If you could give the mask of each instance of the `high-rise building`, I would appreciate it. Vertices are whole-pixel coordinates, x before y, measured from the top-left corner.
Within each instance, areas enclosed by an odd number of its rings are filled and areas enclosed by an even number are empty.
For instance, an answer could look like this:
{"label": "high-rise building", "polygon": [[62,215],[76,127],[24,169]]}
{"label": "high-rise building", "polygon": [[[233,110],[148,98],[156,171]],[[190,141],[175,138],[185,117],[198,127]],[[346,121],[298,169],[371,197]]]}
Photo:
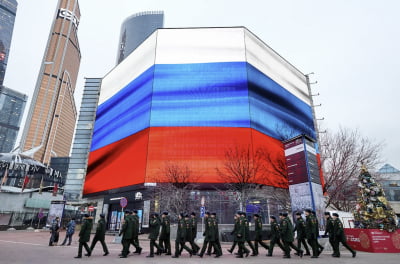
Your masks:
{"label": "high-rise building", "polygon": [[27,99],[27,95],[18,92],[0,85],[0,153],[6,153],[12,151],[20,128],[21,121],[24,111]]}
{"label": "high-rise building", "polygon": [[69,163],[68,174],[65,187],[64,186],[66,200],[78,200],[81,196],[87,167],[88,153],[89,153],[92,139],[93,128],[95,120],[100,88],[102,79],[100,78],[86,78],[81,104],[79,116],[70,158]]}
{"label": "high-rise building", "polygon": [[164,19],[164,13],[161,11],[147,11],[143,12],[137,13],[125,19],[121,27],[120,37],[118,50],[117,63],[118,64],[123,60],[145,40],[149,36],[157,29],[163,27]]}
{"label": "high-rise building", "polygon": [[52,156],[57,157],[64,157],[69,156],[75,125],[77,113],[74,98],[74,93],[81,57],[77,34],[80,16],[80,12],[78,0],[59,0],[54,21],[50,33],[42,64],[30,107],[30,108],[21,141],[21,151],[25,151],[29,150],[34,154],[34,158],[46,164],[48,164]]}
{"label": "high-rise building", "polygon": [[15,18],[18,4],[16,0],[0,0],[0,85],[3,85],[4,78],[7,65],[8,57],[9,54]]}

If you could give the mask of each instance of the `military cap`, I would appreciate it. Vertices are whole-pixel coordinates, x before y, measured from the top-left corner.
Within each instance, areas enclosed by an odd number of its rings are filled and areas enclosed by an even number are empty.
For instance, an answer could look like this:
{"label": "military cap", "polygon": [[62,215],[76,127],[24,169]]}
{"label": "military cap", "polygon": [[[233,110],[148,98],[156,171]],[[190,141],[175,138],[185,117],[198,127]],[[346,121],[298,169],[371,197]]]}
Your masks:
{"label": "military cap", "polygon": [[189,218],[189,214],[185,214],[185,218]]}
{"label": "military cap", "polygon": [[196,213],[195,212],[191,212],[191,215],[196,216]]}
{"label": "military cap", "polygon": [[166,215],[168,215],[168,213],[169,212],[165,211],[161,214]]}
{"label": "military cap", "polygon": [[332,213],[332,216],[338,217],[340,216],[336,213]]}
{"label": "military cap", "polygon": [[242,216],[246,216],[246,213],[242,211],[240,214]]}
{"label": "military cap", "polygon": [[312,210],[311,213],[315,215],[316,215],[316,212]]}
{"label": "military cap", "polygon": [[130,214],[132,212],[129,210],[125,210],[125,214]]}
{"label": "military cap", "polygon": [[272,219],[276,220],[276,217],[272,215],[271,214],[270,219]]}
{"label": "military cap", "polygon": [[280,214],[279,212],[279,216],[283,216],[283,215],[282,211]]}
{"label": "military cap", "polygon": [[138,212],[136,209],[131,211],[133,212],[131,213],[133,213],[137,214]]}
{"label": "military cap", "polygon": [[324,215],[326,215],[330,216],[330,212],[324,212]]}
{"label": "military cap", "polygon": [[204,214],[206,215],[210,215],[210,212],[208,211]]}
{"label": "military cap", "polygon": [[253,214],[253,216],[258,217],[259,217],[259,214]]}
{"label": "military cap", "polygon": [[310,209],[306,209],[305,212],[312,213],[312,210]]}
{"label": "military cap", "polygon": [[285,212],[283,213],[282,214],[283,217],[287,217],[288,215],[289,214]]}
{"label": "military cap", "polygon": [[179,216],[182,216],[180,217],[184,218],[184,213],[180,213]]}
{"label": "military cap", "polygon": [[213,213],[210,214],[216,216],[217,215],[214,211]]}
{"label": "military cap", "polygon": [[301,215],[303,214],[300,212],[296,212],[295,216],[296,215],[302,216]]}
{"label": "military cap", "polygon": [[102,218],[106,217],[105,216],[105,214],[101,213],[100,216]]}
{"label": "military cap", "polygon": [[87,214],[84,214],[84,217],[89,217],[89,214],[85,213]]}
{"label": "military cap", "polygon": [[157,217],[160,215],[158,213],[154,213],[154,216]]}

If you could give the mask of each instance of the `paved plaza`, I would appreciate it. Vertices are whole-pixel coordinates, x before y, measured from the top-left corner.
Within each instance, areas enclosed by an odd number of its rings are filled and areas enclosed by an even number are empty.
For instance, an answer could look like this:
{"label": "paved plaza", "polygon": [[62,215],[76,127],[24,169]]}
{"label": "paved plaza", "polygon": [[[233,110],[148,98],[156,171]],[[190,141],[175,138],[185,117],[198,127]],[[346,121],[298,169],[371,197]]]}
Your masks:
{"label": "paved plaza", "polygon": [[[376,254],[361,252],[357,252],[357,258],[352,258],[348,251],[342,250],[342,258],[333,258],[330,256],[332,252],[324,251],[318,259],[311,259],[307,255],[301,259],[293,254],[291,259],[282,259],[282,252],[279,248],[275,248],[273,257],[265,257],[266,251],[261,247],[259,256],[240,259],[229,253],[225,250],[230,247],[230,243],[222,243],[224,255],[218,259],[208,256],[201,258],[197,256],[190,257],[185,251],[181,257],[177,259],[171,258],[171,256],[156,256],[153,258],[146,258],[149,252],[149,242],[144,234],[140,241],[143,251],[141,255],[131,255],[125,259],[120,259],[118,256],[121,250],[121,245],[112,243],[114,236],[108,236],[106,238],[110,253],[110,255],[104,257],[100,243],[97,244],[91,257],[83,257],[81,260],[72,258],[77,255],[78,245],[78,236],[75,234],[73,238],[73,242],[71,246],[60,246],[48,247],[48,241],[50,236],[49,232],[17,231],[4,231],[0,233],[0,263],[14,264],[21,263],[27,264],[44,263],[55,263],[59,264],[68,263],[96,263],[100,264],[105,263],[109,264],[138,263],[154,263],[161,264],[180,263],[184,264],[189,263],[227,263],[231,264],[238,263],[247,263],[251,264],[256,263],[310,263],[337,264],[344,263],[348,264],[357,263],[363,264],[367,263],[382,264],[398,264],[400,260],[400,254]],[[64,238],[65,232],[60,233],[61,243]],[[174,249],[174,242],[172,246]]]}

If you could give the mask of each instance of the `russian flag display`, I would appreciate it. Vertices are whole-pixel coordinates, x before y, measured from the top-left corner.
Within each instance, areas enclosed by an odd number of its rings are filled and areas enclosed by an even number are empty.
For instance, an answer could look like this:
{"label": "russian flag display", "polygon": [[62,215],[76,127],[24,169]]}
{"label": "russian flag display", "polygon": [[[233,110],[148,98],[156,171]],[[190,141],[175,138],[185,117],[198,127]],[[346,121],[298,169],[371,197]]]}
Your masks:
{"label": "russian flag display", "polygon": [[[167,161],[189,167],[193,174],[193,181],[200,183],[220,183],[224,181],[218,177],[216,168],[223,167],[226,149],[239,146],[250,146],[254,151],[261,147],[268,150],[275,159],[285,159],[281,141],[303,133],[315,139],[313,118],[304,75],[280,57],[245,28],[200,28],[195,29],[159,29],[103,79],[84,188],[84,194],[91,194],[148,182],[166,182],[160,171]],[[259,184],[287,188],[287,180],[276,176],[257,180]]]}

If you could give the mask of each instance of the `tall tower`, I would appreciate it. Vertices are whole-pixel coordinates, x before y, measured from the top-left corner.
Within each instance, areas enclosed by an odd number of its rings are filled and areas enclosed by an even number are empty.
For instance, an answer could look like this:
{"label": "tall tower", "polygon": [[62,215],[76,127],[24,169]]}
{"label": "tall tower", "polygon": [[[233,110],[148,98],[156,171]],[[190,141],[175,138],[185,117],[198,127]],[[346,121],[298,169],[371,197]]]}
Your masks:
{"label": "tall tower", "polygon": [[145,40],[149,36],[157,29],[163,27],[164,19],[164,13],[161,11],[146,11],[144,12],[136,13],[129,17],[125,19],[121,27],[121,30],[119,44],[117,60],[117,65],[123,60]]}
{"label": "tall tower", "polygon": [[4,78],[7,64],[9,51],[11,42],[14,24],[16,14],[17,6],[18,5],[16,0],[0,0],[0,85],[3,85]]}
{"label": "tall tower", "polygon": [[21,151],[25,151],[30,150],[34,158],[48,165],[51,157],[59,157],[68,156],[70,151],[75,125],[77,113],[74,98],[74,93],[81,57],[77,34],[80,16],[80,12],[78,0],[59,0],[49,38],[43,59],[42,64],[29,111],[21,142]]}

